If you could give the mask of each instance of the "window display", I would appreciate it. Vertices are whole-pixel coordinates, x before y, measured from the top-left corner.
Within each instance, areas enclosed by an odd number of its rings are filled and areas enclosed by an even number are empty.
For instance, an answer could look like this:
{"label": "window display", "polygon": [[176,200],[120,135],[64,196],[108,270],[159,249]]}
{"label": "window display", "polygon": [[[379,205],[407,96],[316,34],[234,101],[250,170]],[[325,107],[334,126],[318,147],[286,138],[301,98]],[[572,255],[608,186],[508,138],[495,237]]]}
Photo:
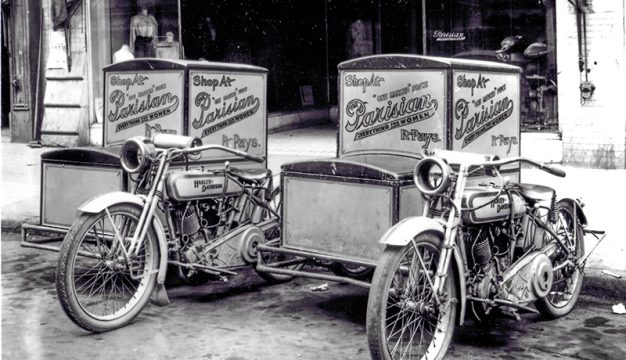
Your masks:
{"label": "window display", "polygon": [[149,13],[149,1],[141,0],[137,3],[140,12],[131,18],[130,25],[130,49],[135,55],[135,57],[155,57],[155,48],[158,36],[158,25],[157,21],[153,15]]}
{"label": "window display", "polygon": [[538,1],[534,0],[444,0],[436,4],[426,1],[426,21],[424,25],[425,53],[429,55],[483,60],[507,63],[521,67],[523,71],[521,90],[522,126],[524,130],[558,129],[556,58],[555,9],[553,0]]}

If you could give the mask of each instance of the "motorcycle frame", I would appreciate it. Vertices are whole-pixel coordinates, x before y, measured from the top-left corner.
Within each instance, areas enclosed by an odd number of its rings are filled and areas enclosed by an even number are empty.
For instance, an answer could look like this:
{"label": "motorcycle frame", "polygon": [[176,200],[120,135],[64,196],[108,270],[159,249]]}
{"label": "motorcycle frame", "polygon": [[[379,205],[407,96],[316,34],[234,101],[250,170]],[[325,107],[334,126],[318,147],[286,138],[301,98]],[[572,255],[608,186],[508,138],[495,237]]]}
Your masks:
{"label": "motorcycle frame", "polygon": [[[467,164],[461,163],[459,167],[454,196],[451,203],[453,207],[449,213],[445,223],[443,243],[441,247],[442,256],[438,259],[437,269],[432,286],[435,296],[435,300],[438,305],[441,303],[441,297],[453,253],[453,248],[459,247],[463,264],[456,264],[463,267],[464,274],[469,270],[467,264],[467,256],[464,247],[463,241],[456,241],[457,228],[461,224],[462,198],[471,167],[481,166],[481,164]],[[571,260],[572,254],[568,247],[563,242],[556,233],[539,218],[533,214],[527,212],[525,215],[536,225],[547,232],[556,242],[559,248],[564,251],[568,259],[566,262],[573,264],[580,269],[585,264],[576,259]],[[507,163],[520,161],[520,157],[498,161],[501,163]],[[486,299],[479,299],[467,296],[460,301],[473,300],[481,301]],[[428,206],[428,201],[425,205],[424,213],[427,214]],[[411,239],[411,244],[415,247],[414,239]],[[512,302],[505,305],[516,306]],[[577,218],[577,209],[573,217]],[[466,291],[461,291],[462,297]],[[420,258],[420,263],[424,265],[422,260]],[[575,228],[575,232],[579,230]]]}
{"label": "motorcycle frame", "polygon": [[[164,194],[164,186],[171,161],[178,156],[187,154],[192,152],[190,149],[177,149],[157,150],[157,154],[156,159],[158,163],[157,169],[153,177],[149,192],[145,197],[145,202],[136,228],[131,241],[129,248],[124,250],[125,254],[128,256],[138,255],[138,252],[141,247],[156,211],[160,199]],[[249,207],[248,202],[251,200],[255,207],[261,206],[275,217],[263,222],[259,225],[262,229],[271,226],[273,221],[280,216],[262,199],[256,196],[251,189],[258,189],[263,187],[253,186],[246,186],[229,174],[228,169],[228,164],[227,162],[223,171],[228,178],[238,183],[243,189],[242,193],[247,197],[243,202],[242,208]],[[254,157],[233,149],[225,149],[224,147],[216,145],[207,145],[194,148],[192,153],[199,153],[206,150],[213,149],[219,149],[228,151],[255,160],[259,160]],[[169,235],[171,241],[175,236],[175,228],[171,217],[169,201],[163,198],[165,213]],[[234,272],[208,266],[202,266],[201,269],[209,273],[221,273],[236,274]],[[217,237],[223,237],[224,241],[216,240],[213,245],[216,246],[227,240],[226,236],[230,233],[228,232]],[[174,261],[168,261],[180,266],[185,266],[185,264]],[[136,185],[131,192],[135,194],[137,190]],[[192,264],[187,264],[192,267],[197,267]],[[268,192],[272,189],[264,189]],[[168,254],[160,254],[164,257]]]}

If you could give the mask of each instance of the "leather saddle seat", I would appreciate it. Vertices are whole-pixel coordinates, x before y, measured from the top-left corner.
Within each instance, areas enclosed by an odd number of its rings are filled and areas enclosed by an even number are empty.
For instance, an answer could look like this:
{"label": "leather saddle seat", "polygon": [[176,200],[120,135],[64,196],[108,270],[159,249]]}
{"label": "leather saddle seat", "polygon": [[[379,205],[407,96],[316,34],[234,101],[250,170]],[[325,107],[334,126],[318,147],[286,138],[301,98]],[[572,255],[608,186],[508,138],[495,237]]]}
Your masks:
{"label": "leather saddle seat", "polygon": [[264,180],[271,175],[271,171],[268,169],[246,169],[230,168],[229,170],[230,174],[236,177],[241,181],[254,182],[260,182]]}
{"label": "leather saddle seat", "polygon": [[526,200],[532,203],[547,200],[551,200],[555,193],[554,189],[550,187],[542,185],[530,184],[525,184],[519,183],[517,186],[520,193]]}

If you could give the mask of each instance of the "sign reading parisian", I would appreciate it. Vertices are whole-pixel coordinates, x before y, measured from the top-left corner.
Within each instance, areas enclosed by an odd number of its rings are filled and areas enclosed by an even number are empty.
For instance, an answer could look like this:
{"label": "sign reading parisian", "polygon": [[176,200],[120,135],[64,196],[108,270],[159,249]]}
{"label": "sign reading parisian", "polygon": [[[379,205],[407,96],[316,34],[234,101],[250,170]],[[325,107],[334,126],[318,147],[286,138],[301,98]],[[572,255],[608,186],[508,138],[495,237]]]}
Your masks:
{"label": "sign reading parisian", "polygon": [[341,94],[342,98],[340,113],[341,135],[341,153],[383,150],[389,152],[420,154],[424,149],[445,148],[445,130],[444,125],[446,101],[445,92],[445,73],[439,70],[385,71],[367,70],[369,71],[346,71],[341,73]]}
{"label": "sign reading parisian", "polygon": [[[206,144],[213,143],[243,151],[259,156],[265,156],[265,128],[266,124],[265,83],[265,74],[230,73],[192,70],[189,74],[189,135],[198,137]],[[206,156],[213,156],[206,151]]]}
{"label": "sign reading parisian", "polygon": [[182,135],[183,129],[183,71],[147,71],[143,72],[110,72],[106,74],[104,114],[105,118],[105,144],[109,145],[121,143],[132,136],[145,136],[149,137],[156,133],[166,133]]}
{"label": "sign reading parisian", "polygon": [[519,74],[496,73],[475,71],[453,71],[453,82],[454,90],[452,107],[452,144],[453,150],[497,155],[501,158],[519,155],[520,104],[519,83]]}

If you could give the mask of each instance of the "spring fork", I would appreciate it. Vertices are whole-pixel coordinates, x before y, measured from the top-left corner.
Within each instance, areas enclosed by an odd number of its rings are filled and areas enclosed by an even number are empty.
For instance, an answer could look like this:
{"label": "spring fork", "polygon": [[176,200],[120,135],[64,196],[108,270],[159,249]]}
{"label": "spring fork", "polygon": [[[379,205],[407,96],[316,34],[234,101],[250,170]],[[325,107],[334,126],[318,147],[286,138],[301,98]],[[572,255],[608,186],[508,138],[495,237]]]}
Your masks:
{"label": "spring fork", "polygon": [[[459,175],[457,180],[454,198],[454,208],[449,213],[445,228],[444,239],[441,251],[441,256],[438,262],[436,275],[433,287],[433,291],[437,296],[442,295],[441,291],[447,275],[447,271],[450,265],[450,261],[454,247],[455,247],[456,231],[459,219],[457,216],[457,208],[460,212],[461,207],[462,197],[466,182],[468,172],[468,168],[464,165],[461,165],[459,169]],[[458,217],[462,216],[459,212]]]}
{"label": "spring fork", "polygon": [[137,255],[140,248],[138,245],[142,243],[146,235],[158,203],[158,198],[156,195],[156,191],[162,191],[166,172],[168,165],[169,152],[167,152],[161,157],[158,169],[155,176],[156,184],[150,190],[146,198],[138,224],[128,249],[128,254],[133,255]]}

